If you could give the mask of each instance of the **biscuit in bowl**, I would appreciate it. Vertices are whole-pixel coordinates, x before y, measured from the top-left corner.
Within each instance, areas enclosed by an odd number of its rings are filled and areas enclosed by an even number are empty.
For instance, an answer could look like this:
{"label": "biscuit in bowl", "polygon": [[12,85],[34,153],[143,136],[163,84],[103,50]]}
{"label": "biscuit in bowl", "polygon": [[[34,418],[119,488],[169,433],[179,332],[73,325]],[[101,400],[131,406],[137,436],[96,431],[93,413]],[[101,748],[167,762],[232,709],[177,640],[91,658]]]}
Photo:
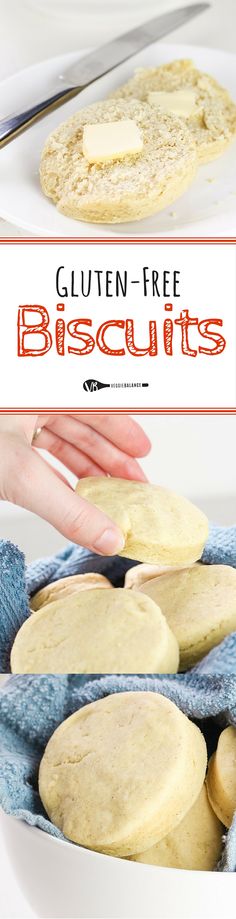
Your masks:
{"label": "biscuit in bowl", "polygon": [[154,601],[140,593],[111,587],[109,590],[91,589],[55,601],[37,611],[26,620],[19,631],[14,642],[11,654],[11,668],[13,673],[105,673],[178,672],[179,651],[177,642],[161,612]]}
{"label": "biscuit in bowl", "polygon": [[216,751],[210,759],[207,776],[207,788],[209,800],[214,811],[228,829],[231,825],[236,808],[236,728],[232,726],[228,726],[220,735]]}
{"label": "biscuit in bowl", "polygon": [[169,566],[163,567],[156,565],[152,565],[141,563],[129,568],[125,575],[124,586],[127,589],[133,589],[138,590],[142,585],[151,580],[171,571],[176,570]]}
{"label": "biscuit in bowl", "polygon": [[207,756],[205,740],[200,730],[169,700],[159,693],[138,691],[114,694],[85,706],[62,723],[49,740],[39,769],[39,792],[47,814],[69,839],[83,846],[108,854],[124,857],[142,852],[177,826],[199,795],[205,776]]}
{"label": "biscuit in bowl", "polygon": [[215,869],[221,853],[223,828],[222,824],[212,809],[208,799],[205,782],[199,796],[181,822],[165,837],[148,850],[137,855],[134,860],[143,863],[165,867],[188,870],[211,871]]}
{"label": "biscuit in bowl", "polygon": [[74,575],[63,578],[53,582],[47,585],[33,595],[30,600],[31,611],[36,611],[43,607],[59,599],[63,599],[84,590],[98,588],[111,588],[111,582],[104,576],[98,573],[89,572],[82,574]]}
{"label": "biscuit in bowl", "polygon": [[178,641],[180,649],[180,669],[185,670],[195,665],[199,660],[218,644],[231,632],[236,631],[236,569],[226,565],[210,565],[196,564],[190,568],[168,573],[161,577],[151,580],[140,587],[140,591],[152,598],[160,607]]}

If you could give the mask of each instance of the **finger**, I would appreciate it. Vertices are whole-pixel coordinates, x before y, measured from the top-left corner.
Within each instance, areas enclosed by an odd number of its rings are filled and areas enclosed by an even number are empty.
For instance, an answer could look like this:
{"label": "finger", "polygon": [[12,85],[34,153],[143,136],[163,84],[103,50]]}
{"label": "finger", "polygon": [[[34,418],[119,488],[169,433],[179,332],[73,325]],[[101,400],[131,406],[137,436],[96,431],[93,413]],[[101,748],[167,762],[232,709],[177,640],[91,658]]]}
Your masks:
{"label": "finger", "polygon": [[55,467],[52,467],[51,463],[48,462],[45,458],[46,457],[41,457],[46,466],[49,466],[50,469],[54,468],[53,469],[54,474],[70,488],[72,487],[66,478],[59,470],[55,469]]}
{"label": "finger", "polygon": [[87,457],[98,465],[109,475],[144,481],[146,481],[146,477],[135,458],[128,456],[128,451],[124,452],[119,449],[95,430],[87,425],[74,419],[69,416],[59,416],[50,426],[51,433],[59,435],[61,439],[64,439],[68,442],[80,448]]}
{"label": "finger", "polygon": [[142,428],[130,415],[109,413],[104,413],[78,414],[72,413],[71,417],[82,422],[95,430],[110,441],[120,449],[132,456],[140,458],[147,455],[151,448],[151,443],[148,437]]}
{"label": "finger", "polygon": [[40,516],[51,524],[68,539],[102,555],[114,555],[124,547],[124,538],[118,527],[104,514],[95,507],[78,495],[56,476],[53,469],[45,463],[37,452],[21,443],[15,443],[8,466],[9,478],[6,490],[8,500],[20,505]]}
{"label": "finger", "polygon": [[105,475],[104,470],[97,464],[65,440],[60,437],[46,428],[44,428],[38,436],[35,446],[46,450],[62,462],[66,467],[68,469],[78,477],[81,477],[95,475]]}
{"label": "finger", "polygon": [[37,426],[37,420],[39,416],[35,414],[31,414],[27,415],[19,413],[17,414],[6,414],[1,416],[0,421],[0,433],[10,434],[14,435],[15,434],[23,438],[30,443],[34,435],[35,430]]}
{"label": "finger", "polygon": [[45,425],[51,425],[59,417],[63,418],[68,417],[74,418],[96,430],[119,447],[131,455],[140,457],[147,455],[151,448],[151,443],[148,437],[139,424],[130,416],[126,416],[121,414],[108,413],[102,413],[98,415],[97,413],[73,413],[67,416],[63,415],[59,416],[54,414],[44,415],[42,414],[38,416],[38,422],[41,427]]}

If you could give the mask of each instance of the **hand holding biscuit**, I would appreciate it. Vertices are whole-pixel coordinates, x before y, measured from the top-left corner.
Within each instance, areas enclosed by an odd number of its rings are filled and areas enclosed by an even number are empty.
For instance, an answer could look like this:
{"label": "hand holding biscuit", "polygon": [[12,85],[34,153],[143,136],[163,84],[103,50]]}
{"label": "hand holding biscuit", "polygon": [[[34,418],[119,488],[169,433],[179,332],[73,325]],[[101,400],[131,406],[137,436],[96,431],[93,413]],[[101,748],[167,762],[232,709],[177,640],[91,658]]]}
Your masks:
{"label": "hand holding biscuit", "polygon": [[135,456],[145,456],[150,448],[150,442],[140,426],[128,416],[117,416],[103,414],[21,415],[2,415],[0,422],[0,499],[16,503],[45,519],[67,538],[101,554],[114,555],[123,547],[123,536],[118,526],[104,513],[74,492],[68,481],[39,454],[37,448],[42,448],[60,460],[69,471],[80,477],[91,475],[112,475],[139,481],[145,481],[145,476]]}

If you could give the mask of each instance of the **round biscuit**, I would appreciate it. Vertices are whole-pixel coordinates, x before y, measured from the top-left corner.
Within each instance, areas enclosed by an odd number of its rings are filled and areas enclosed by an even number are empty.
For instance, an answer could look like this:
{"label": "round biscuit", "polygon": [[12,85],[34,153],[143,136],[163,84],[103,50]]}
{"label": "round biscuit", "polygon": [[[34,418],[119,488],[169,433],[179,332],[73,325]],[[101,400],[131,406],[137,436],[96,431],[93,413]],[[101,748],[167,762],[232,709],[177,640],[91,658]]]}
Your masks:
{"label": "round biscuit", "polygon": [[194,566],[170,573],[147,582],[140,587],[140,591],[152,598],[160,607],[178,641],[180,649],[180,669],[184,670],[193,666],[213,648],[219,644],[228,634],[236,630],[236,569],[225,565],[211,565],[195,564]]}
{"label": "round biscuit", "polygon": [[155,602],[137,592],[112,587],[108,590],[95,588],[57,600],[35,612],[24,622],[15,639],[11,654],[11,669],[13,673],[112,673],[177,672],[179,660],[178,644],[165,619]]}
{"label": "round biscuit", "polygon": [[218,817],[228,829],[231,825],[236,808],[236,728],[232,726],[228,726],[220,735],[216,751],[210,759],[206,781],[209,800],[211,805]]}
{"label": "round biscuit", "polygon": [[178,566],[189,565],[200,558],[208,535],[208,522],[204,514],[185,498],[178,496],[173,492],[155,485],[111,477],[98,477],[94,476],[81,479],[76,488],[77,493],[102,510],[121,528],[125,541],[125,545],[118,555],[150,564],[154,564],[162,566]]}
{"label": "round biscuit", "polygon": [[142,851],[164,836],[179,823],[199,795],[204,779],[207,759],[205,740],[199,729],[167,698],[154,692],[128,692],[111,695],[83,707],[59,726],[48,743],[39,769],[39,792],[47,814],[69,839],[83,846],[117,856],[129,856]]}
{"label": "round biscuit", "polygon": [[76,594],[80,591],[89,589],[93,589],[97,587],[106,589],[112,586],[110,581],[104,576],[98,573],[89,572],[87,573],[69,576],[50,583],[37,592],[31,597],[30,602],[31,611],[36,611],[46,605],[59,599],[64,599],[72,594]]}
{"label": "round biscuit", "polygon": [[223,826],[212,809],[208,799],[205,782],[199,796],[181,822],[165,837],[145,852],[141,853],[134,858],[135,861],[158,866],[188,870],[211,871],[215,869],[221,853]]}

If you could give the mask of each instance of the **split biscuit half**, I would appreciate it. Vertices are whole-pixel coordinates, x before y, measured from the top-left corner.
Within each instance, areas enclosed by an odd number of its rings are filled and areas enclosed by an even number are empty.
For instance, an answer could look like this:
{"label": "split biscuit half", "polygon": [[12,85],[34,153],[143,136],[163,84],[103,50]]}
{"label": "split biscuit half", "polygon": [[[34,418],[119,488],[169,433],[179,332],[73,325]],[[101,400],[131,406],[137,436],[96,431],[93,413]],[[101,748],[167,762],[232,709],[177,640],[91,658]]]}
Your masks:
{"label": "split biscuit half", "polygon": [[[42,190],[53,202],[61,213],[75,219],[97,223],[113,223],[137,220],[150,216],[168,206],[188,188],[195,176],[197,167],[196,145],[188,126],[178,117],[168,113],[160,113],[145,102],[133,98],[126,100],[112,99],[99,102],[79,111],[56,129],[47,139],[41,155],[40,174]],[[136,154],[128,153],[124,157],[101,163],[87,161],[83,151],[84,128],[89,125],[99,125],[120,122],[121,127],[127,120],[134,123],[142,138],[142,151]]]}
{"label": "split biscuit half", "polygon": [[196,144],[198,161],[202,163],[206,163],[222,154],[234,138],[236,133],[236,106],[227,90],[222,87],[213,77],[197,69],[191,60],[185,59],[178,59],[170,63],[157,67],[137,69],[131,79],[112,94],[114,98],[126,100],[133,98],[152,104],[158,114],[163,115],[163,109],[157,107],[159,97],[159,105],[163,105],[164,94],[170,96],[169,105],[171,105],[171,93],[176,106],[176,93],[184,91],[193,91],[194,101],[192,112],[187,116],[182,116],[182,120],[189,128]]}

